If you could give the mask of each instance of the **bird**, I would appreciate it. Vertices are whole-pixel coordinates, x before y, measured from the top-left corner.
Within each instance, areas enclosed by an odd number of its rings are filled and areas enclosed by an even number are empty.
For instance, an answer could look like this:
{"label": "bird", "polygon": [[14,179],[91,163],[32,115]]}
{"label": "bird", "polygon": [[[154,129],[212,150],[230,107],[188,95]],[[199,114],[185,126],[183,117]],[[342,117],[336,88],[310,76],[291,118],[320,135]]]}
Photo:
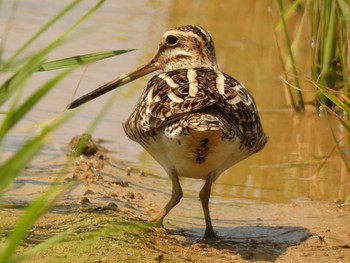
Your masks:
{"label": "bird", "polygon": [[154,56],[146,63],[75,100],[67,108],[75,108],[103,94],[152,72],[161,71],[149,80],[143,91],[130,116],[123,125],[126,135],[132,140],[140,144],[165,170],[172,182],[172,190],[170,199],[159,213],[148,220],[158,226],[163,226],[163,219],[180,201],[183,196],[183,192],[180,182],[180,177],[196,178],[204,180],[203,186],[199,193],[205,221],[205,230],[203,238],[208,239],[218,237],[212,225],[209,208],[209,201],[213,182],[226,170],[235,164],[258,152],[264,147],[268,140],[262,126],[255,100],[244,85],[229,75],[220,71],[218,67],[213,39],[209,32],[199,25],[186,25],[170,29],[162,35],[158,49]]}

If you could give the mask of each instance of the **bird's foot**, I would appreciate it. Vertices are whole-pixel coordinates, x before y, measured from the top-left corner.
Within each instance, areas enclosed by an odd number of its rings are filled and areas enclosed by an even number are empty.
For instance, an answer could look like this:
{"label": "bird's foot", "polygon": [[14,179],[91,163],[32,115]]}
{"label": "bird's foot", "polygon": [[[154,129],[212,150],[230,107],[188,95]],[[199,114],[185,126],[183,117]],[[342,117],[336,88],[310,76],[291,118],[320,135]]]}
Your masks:
{"label": "bird's foot", "polygon": [[151,226],[162,228],[163,226],[163,219],[159,219],[151,218],[151,219],[147,221]]}
{"label": "bird's foot", "polygon": [[213,239],[217,239],[220,237],[214,232],[213,228],[206,228],[203,238],[203,239],[207,240],[208,239],[215,240]]}
{"label": "bird's foot", "polygon": [[158,227],[163,227],[163,220],[165,216],[167,213],[165,209],[162,209],[157,215],[149,219],[148,222],[149,223],[153,226]]}

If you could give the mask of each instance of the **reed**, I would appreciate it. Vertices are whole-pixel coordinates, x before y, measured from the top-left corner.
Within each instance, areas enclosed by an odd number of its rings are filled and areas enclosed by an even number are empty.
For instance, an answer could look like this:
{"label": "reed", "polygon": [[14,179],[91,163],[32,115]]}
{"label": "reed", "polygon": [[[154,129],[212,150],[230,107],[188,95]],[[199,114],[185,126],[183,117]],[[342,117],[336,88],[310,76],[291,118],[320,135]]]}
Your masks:
{"label": "reed", "polygon": [[[63,16],[78,6],[82,0],[75,0],[55,16],[38,31],[9,58],[5,60],[0,56],[0,74],[12,72],[11,76],[0,84],[0,104],[2,108],[0,122],[0,152],[4,142],[12,131],[13,127],[21,121],[31,109],[37,105],[49,91],[56,87],[59,82],[80,66],[99,60],[122,54],[132,50],[124,50],[106,51],[83,55],[47,62],[47,55],[65,41],[70,34],[96,12],[103,5],[104,0],[99,1],[67,30],[41,50],[23,60],[28,47],[45,32],[51,29],[52,25],[61,20]],[[9,233],[0,249],[0,263],[7,262],[16,262],[25,258],[25,255],[30,255],[39,249],[46,247],[60,239],[60,235],[51,238],[21,255],[16,254],[17,248],[35,222],[54,206],[59,197],[71,187],[73,183],[62,183],[63,176],[68,166],[64,166],[55,182],[49,187],[47,191],[36,198],[30,203]],[[24,142],[22,147],[10,157],[0,162],[0,203],[5,192],[23,170],[40,151],[44,147],[48,136],[75,114],[73,112],[60,115],[52,121],[41,125],[36,135]],[[27,82],[39,71],[54,70],[61,69],[55,76],[34,91],[27,97],[23,98],[23,92],[27,87]],[[4,54],[5,44],[3,41],[0,46],[0,55]],[[104,114],[111,103],[107,103],[100,115]],[[91,129],[97,126],[99,120],[97,118],[92,124]]]}
{"label": "reed", "polygon": [[[302,111],[306,108],[302,106],[308,102],[303,99],[303,91],[307,90],[300,84],[306,77],[308,73],[303,74],[298,71],[309,58],[303,58],[300,62],[295,59],[296,54],[301,54],[300,49],[305,48],[309,50],[310,60],[309,70],[314,87],[315,94],[314,103],[317,107],[320,113],[325,113],[328,108],[332,109],[338,104],[334,102],[335,98],[331,101],[324,93],[324,91],[334,90],[336,94],[341,94],[349,98],[350,87],[349,78],[350,61],[349,57],[350,41],[350,17],[349,0],[299,0],[295,1],[286,8],[282,4],[286,2],[282,0],[277,0],[277,4],[280,17],[280,21],[276,27],[276,31],[283,30],[287,50],[287,54],[280,54],[284,59],[285,64],[284,69],[291,76],[289,89],[292,89],[289,100],[294,101],[296,95],[298,103],[291,106],[298,111]],[[290,17],[297,13],[301,14],[293,36],[288,29],[288,24]],[[280,53],[284,53],[281,47],[279,49]],[[295,23],[295,19],[289,22]]]}
{"label": "reed", "polygon": [[[331,114],[337,117],[339,122],[348,132],[350,138],[350,123],[349,119],[350,113],[350,6],[350,0],[298,0],[290,2],[286,9],[282,4],[287,2],[282,0],[277,0],[277,6],[280,16],[280,21],[277,25],[275,30],[278,47],[283,63],[283,67],[288,85],[288,98],[294,110],[301,112],[305,110],[304,105],[308,103],[304,100],[303,93],[307,91],[310,93],[310,87],[304,87],[302,83],[312,83],[313,102],[319,114]],[[288,26],[288,22],[295,23],[296,19],[292,20],[290,19],[294,14],[294,17],[299,16],[293,37]],[[284,33],[284,36],[287,52],[285,56],[281,42],[277,36],[281,29]],[[300,49],[308,49],[309,58],[304,57],[300,60],[294,59],[300,51]],[[339,151],[350,176],[350,171],[346,162],[344,151]],[[307,65],[308,71],[303,74],[299,70],[304,67],[305,61],[311,61]],[[339,140],[333,137],[338,147]],[[350,195],[345,201],[350,202]],[[297,97],[297,104],[295,101]]]}
{"label": "reed", "polygon": [[[290,86],[286,87],[289,89],[288,95],[289,93],[291,104],[293,108],[299,111],[304,111],[305,109],[304,101],[302,92],[301,91],[301,85],[299,79],[299,74],[297,70],[296,60],[295,58],[292,40],[288,31],[286,20],[286,16],[283,11],[284,9],[283,2],[282,0],[278,0],[278,8],[279,10],[282,27],[284,34],[286,42],[286,44],[288,52],[288,63],[289,64],[285,63],[286,64],[284,68],[285,72],[287,73],[289,67],[291,67],[292,74],[293,78],[293,82],[296,88],[295,92],[297,97],[297,101],[296,103],[293,94],[293,90],[292,92]],[[295,6],[296,5],[294,4],[298,2],[294,2],[293,6]]]}

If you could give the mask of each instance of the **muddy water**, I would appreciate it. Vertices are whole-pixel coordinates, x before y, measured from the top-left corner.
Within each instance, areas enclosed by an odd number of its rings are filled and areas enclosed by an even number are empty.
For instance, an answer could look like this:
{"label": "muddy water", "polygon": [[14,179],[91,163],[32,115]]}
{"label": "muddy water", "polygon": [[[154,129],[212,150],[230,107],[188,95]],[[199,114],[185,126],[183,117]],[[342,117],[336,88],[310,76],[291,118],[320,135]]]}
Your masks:
{"label": "muddy water", "polygon": [[[36,125],[54,118],[63,111],[78,86],[77,96],[81,95],[146,61],[153,53],[163,32],[172,27],[187,24],[199,24],[210,31],[215,41],[218,61],[221,69],[244,83],[254,96],[259,107],[264,128],[270,139],[268,145],[263,151],[230,169],[219,178],[213,189],[213,205],[217,211],[228,206],[248,202],[287,202],[302,197],[325,200],[344,200],[350,193],[349,176],[335,146],[332,133],[342,140],[340,145],[347,145],[346,134],[337,121],[328,116],[319,117],[314,113],[299,114],[291,112],[286,105],[285,93],[281,79],[281,67],[272,33],[272,27],[267,1],[209,1],[155,1],[107,1],[99,11],[83,26],[77,30],[67,42],[50,55],[51,59],[104,50],[136,48],[137,51],[118,57],[99,62],[77,71],[67,78],[40,103],[25,119],[8,139],[4,149],[8,153],[14,152],[21,144],[23,138],[29,137],[36,129],[26,130]],[[133,163],[147,172],[159,176],[159,185],[165,187],[164,191],[170,190],[170,185],[162,168],[139,146],[127,138],[122,129],[121,123],[128,117],[148,77],[146,77],[119,89],[113,106],[92,135],[96,138],[102,138],[109,141],[105,146],[115,151],[115,155]],[[45,22],[71,1],[64,0],[45,2],[32,0],[21,1],[15,14],[15,19],[10,22],[11,31],[5,39],[6,57],[12,53]],[[106,95],[83,107],[73,119],[55,133],[44,155],[53,159],[61,155],[63,146],[67,144],[71,137],[84,132],[98,113],[110,95]],[[39,49],[56,37],[92,5],[91,1],[84,1],[78,8],[69,14],[30,48],[30,53]],[[184,178],[183,183],[186,196],[185,205],[197,195],[202,182]],[[28,85],[28,94],[51,77],[53,73],[39,73]],[[0,21],[0,32],[3,33],[6,22],[11,13],[11,5],[6,0],[2,7]]]}

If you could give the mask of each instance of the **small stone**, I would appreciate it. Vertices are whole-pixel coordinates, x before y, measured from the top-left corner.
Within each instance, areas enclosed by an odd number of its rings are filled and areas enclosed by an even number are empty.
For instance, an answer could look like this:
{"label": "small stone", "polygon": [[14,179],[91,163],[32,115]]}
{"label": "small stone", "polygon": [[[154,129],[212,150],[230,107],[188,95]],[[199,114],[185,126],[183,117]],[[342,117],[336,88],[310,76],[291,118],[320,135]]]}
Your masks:
{"label": "small stone", "polygon": [[97,194],[93,191],[89,189],[85,191],[84,196],[87,195],[95,195]]}
{"label": "small stone", "polygon": [[135,196],[136,199],[143,200],[144,199],[141,193],[136,193]]}
{"label": "small stone", "polygon": [[68,177],[64,179],[64,182],[68,183],[72,181],[72,180],[73,179]]}
{"label": "small stone", "polygon": [[112,185],[110,184],[117,185],[118,185],[122,187],[126,187],[130,185],[129,184],[127,181],[112,181],[108,184]]}
{"label": "small stone", "polygon": [[116,205],[114,202],[111,202],[106,205],[107,206],[102,207],[102,210],[108,210],[117,211],[118,209],[117,203]]}
{"label": "small stone", "polygon": [[128,192],[126,195],[127,198],[131,199],[135,199],[135,194],[132,192]]}
{"label": "small stone", "polygon": [[79,178],[75,175],[71,176],[73,177],[68,177],[64,179],[64,182],[68,183],[72,181],[77,181],[78,179]]}
{"label": "small stone", "polygon": [[86,197],[84,197],[80,202],[83,206],[90,205],[91,204],[90,200]]}
{"label": "small stone", "polygon": [[155,259],[157,262],[162,262],[164,258],[163,254],[160,254],[156,256]]}

